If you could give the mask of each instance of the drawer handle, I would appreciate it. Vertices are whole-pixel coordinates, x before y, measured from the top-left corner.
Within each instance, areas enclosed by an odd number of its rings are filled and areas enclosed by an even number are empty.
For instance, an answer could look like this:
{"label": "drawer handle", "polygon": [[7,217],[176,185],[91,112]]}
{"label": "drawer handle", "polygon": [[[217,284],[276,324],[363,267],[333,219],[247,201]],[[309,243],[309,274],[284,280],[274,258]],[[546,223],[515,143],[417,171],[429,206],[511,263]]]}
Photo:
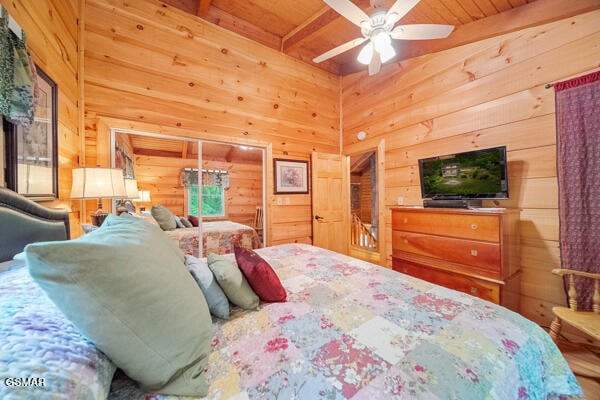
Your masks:
{"label": "drawer handle", "polygon": [[408,223],[408,219],[407,218],[403,218],[403,223]]}
{"label": "drawer handle", "polygon": [[403,239],[403,242],[406,244],[408,244],[408,239]]}
{"label": "drawer handle", "polygon": [[479,226],[475,223],[473,223],[472,222],[471,227],[472,230],[476,230],[478,227]]}
{"label": "drawer handle", "polygon": [[472,256],[476,256],[478,255],[478,251],[474,249],[473,248],[470,252]]}
{"label": "drawer handle", "polygon": [[472,294],[476,294],[478,293],[478,289],[475,287],[471,287],[470,289],[470,293]]}

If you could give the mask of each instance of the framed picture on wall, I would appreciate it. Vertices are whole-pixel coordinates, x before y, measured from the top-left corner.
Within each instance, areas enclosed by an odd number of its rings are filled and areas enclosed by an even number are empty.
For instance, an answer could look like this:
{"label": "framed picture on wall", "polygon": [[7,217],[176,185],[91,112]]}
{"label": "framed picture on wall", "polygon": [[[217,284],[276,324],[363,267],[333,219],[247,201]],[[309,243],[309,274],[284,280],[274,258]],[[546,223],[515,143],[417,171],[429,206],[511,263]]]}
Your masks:
{"label": "framed picture on wall", "polygon": [[30,126],[17,125],[4,120],[4,128],[6,136],[6,178],[7,187],[35,201],[51,200],[58,197],[57,104],[57,87],[54,81],[36,65],[37,93],[33,122]]}
{"label": "framed picture on wall", "polygon": [[274,194],[308,194],[308,161],[291,160],[281,159],[274,159]]}

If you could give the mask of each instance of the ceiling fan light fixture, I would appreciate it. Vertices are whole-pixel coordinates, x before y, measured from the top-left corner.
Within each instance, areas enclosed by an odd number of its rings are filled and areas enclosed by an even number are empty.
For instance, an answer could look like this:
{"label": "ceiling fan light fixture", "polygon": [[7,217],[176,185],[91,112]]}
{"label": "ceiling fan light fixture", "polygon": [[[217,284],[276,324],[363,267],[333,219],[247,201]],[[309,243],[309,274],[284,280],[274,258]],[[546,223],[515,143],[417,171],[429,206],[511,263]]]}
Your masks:
{"label": "ceiling fan light fixture", "polygon": [[381,59],[381,63],[384,63],[388,61],[393,58],[396,54],[396,52],[391,43],[386,46],[382,48],[379,52]]}
{"label": "ceiling fan light fixture", "polygon": [[373,55],[373,45],[370,41],[367,45],[362,48],[358,55],[357,59],[361,64],[368,65],[371,61],[371,59]]}
{"label": "ceiling fan light fixture", "polygon": [[391,39],[388,33],[382,31],[382,32],[377,33],[373,39],[374,48],[380,53],[382,53],[386,47],[390,47],[391,45]]}

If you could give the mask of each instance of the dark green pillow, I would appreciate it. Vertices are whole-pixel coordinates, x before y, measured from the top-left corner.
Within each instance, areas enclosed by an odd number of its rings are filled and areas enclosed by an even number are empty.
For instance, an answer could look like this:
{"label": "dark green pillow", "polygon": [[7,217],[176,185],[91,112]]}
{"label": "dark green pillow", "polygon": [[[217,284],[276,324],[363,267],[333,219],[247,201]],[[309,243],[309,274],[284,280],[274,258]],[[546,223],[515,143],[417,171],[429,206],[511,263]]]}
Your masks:
{"label": "dark green pillow", "polygon": [[236,305],[245,309],[256,309],[259,303],[259,299],[255,292],[254,292],[245,278],[242,274],[235,261],[223,256],[209,253],[207,257],[208,265],[210,269],[213,273],[219,285],[231,303]]}
{"label": "dark green pillow", "polygon": [[151,214],[155,219],[158,223],[162,230],[167,231],[176,229],[177,225],[175,219],[175,215],[167,208],[161,205],[153,205],[151,209]]}
{"label": "dark green pillow", "polygon": [[119,367],[146,390],[170,395],[203,396],[207,394],[208,386],[203,374],[210,349],[212,322],[204,296],[185,266],[181,256],[158,226],[150,224],[138,218],[127,218],[110,215],[100,228],[74,240],[31,244],[24,249],[31,275],[63,313],[101,350]]}

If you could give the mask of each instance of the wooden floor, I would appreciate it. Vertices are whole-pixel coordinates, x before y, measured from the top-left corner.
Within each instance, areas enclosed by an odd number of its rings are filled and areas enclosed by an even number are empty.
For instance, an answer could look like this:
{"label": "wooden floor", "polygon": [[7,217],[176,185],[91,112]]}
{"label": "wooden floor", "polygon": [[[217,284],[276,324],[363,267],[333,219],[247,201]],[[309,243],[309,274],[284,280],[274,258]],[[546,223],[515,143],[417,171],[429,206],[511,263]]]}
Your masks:
{"label": "wooden floor", "polygon": [[583,389],[586,400],[596,400],[600,399],[600,349],[594,349],[594,352],[586,349],[580,345],[574,344],[561,340],[557,345],[567,360],[577,379]]}

